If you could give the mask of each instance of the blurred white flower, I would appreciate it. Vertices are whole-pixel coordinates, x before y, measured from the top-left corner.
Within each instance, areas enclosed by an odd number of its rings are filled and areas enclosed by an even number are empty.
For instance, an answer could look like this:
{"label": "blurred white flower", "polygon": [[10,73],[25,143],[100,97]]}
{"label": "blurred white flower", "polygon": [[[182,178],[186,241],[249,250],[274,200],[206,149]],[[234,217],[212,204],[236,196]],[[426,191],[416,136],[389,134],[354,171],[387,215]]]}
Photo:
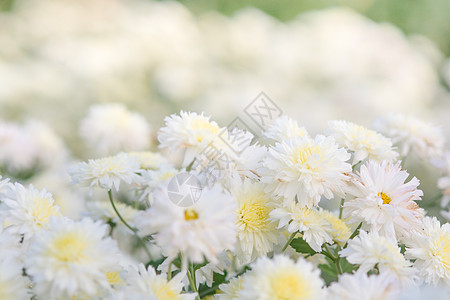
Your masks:
{"label": "blurred white flower", "polygon": [[23,272],[21,264],[11,259],[2,259],[0,262],[0,299],[5,300],[29,300],[31,296],[31,292],[29,289],[30,284],[28,279],[23,276]]}
{"label": "blurred white flower", "polygon": [[142,169],[158,169],[163,165],[165,165],[169,163],[167,159],[161,154],[157,152],[146,151],[142,151],[140,152],[132,152],[128,153],[130,157],[136,158],[139,161],[141,170]]}
{"label": "blurred white flower", "polygon": [[274,146],[269,146],[269,154],[264,160],[261,181],[267,184],[266,191],[272,193],[276,196],[283,196],[288,201],[292,201],[296,195],[301,206],[306,206],[310,208],[317,206],[322,195],[328,199],[334,198],[334,193],[343,194],[343,188],[348,177],[345,173],[351,172],[351,165],[345,162],[351,157],[344,149],[338,147],[333,138],[319,135],[314,139],[298,137],[278,143]]}
{"label": "blurred white flower", "polygon": [[274,120],[272,124],[267,128],[263,134],[264,137],[279,142],[293,138],[300,137],[308,137],[308,134],[305,128],[299,126],[297,121],[291,118],[286,115],[284,115]]}
{"label": "blurred white flower", "polygon": [[80,123],[80,135],[88,146],[98,155],[112,155],[118,152],[138,151],[147,149],[150,145],[151,139],[150,126],[146,120],[139,114],[128,110],[124,104],[118,103],[110,104],[95,105],[90,107],[88,114]]}
{"label": "blurred white flower", "polygon": [[349,193],[357,197],[344,203],[344,215],[353,219],[353,221],[362,221],[370,226],[371,230],[375,231],[395,241],[403,235],[416,228],[422,226],[420,221],[424,214],[424,210],[420,208],[415,201],[420,200],[423,192],[417,188],[419,184],[419,180],[414,176],[410,181],[405,182],[409,175],[406,171],[402,170],[399,162],[394,165],[385,161],[378,163],[369,160],[366,164],[362,165],[358,174],[351,179],[353,185],[349,191]]}
{"label": "blurred white flower", "polygon": [[393,162],[399,154],[393,150],[391,140],[374,131],[353,123],[342,120],[337,121],[328,121],[328,127],[330,128],[331,134],[335,139],[338,144],[348,150],[353,152],[353,159],[352,166],[357,163],[366,159],[373,160],[379,162],[385,160]]}
{"label": "blurred white flower", "polygon": [[234,300],[239,299],[239,292],[240,292],[242,288],[243,276],[239,276],[241,277],[235,277],[231,279],[228,283],[224,283],[220,285],[219,284],[219,288],[222,293],[218,293],[215,297],[215,299],[220,300]]}

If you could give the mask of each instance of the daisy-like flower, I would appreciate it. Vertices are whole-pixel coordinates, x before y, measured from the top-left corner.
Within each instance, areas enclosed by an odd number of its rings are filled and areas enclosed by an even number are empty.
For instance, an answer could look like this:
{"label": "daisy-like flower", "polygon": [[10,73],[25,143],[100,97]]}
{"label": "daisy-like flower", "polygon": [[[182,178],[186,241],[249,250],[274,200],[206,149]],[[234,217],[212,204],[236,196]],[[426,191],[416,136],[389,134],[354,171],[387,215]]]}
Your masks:
{"label": "daisy-like flower", "polygon": [[114,187],[117,192],[120,186],[120,182],[122,181],[128,184],[139,181],[140,177],[136,174],[141,171],[139,162],[134,158],[129,157],[126,153],[121,153],[115,156],[114,156],[97,159],[92,159],[87,162],[81,162],[77,165],[69,169],[68,171],[72,178],[72,183],[90,187],[90,191],[91,195],[93,187],[99,187],[105,189],[110,190]]}
{"label": "daisy-like flower", "polygon": [[131,152],[130,151],[129,156],[135,158],[139,161],[141,169],[148,170],[148,169],[155,170],[159,168],[163,165],[165,165],[169,163],[167,159],[161,154],[157,152],[145,151],[141,151],[143,152]]}
{"label": "daisy-like flower", "polygon": [[284,196],[288,201],[293,200],[296,195],[299,203],[310,208],[315,206],[319,203],[321,196],[325,196],[328,200],[335,196],[333,193],[343,194],[345,183],[348,177],[345,173],[351,172],[351,165],[345,162],[350,158],[350,154],[343,149],[338,147],[333,138],[319,135],[314,139],[300,137],[283,141],[269,148],[269,154],[263,162],[264,167],[261,181],[267,184],[266,191],[271,192],[277,196]]}
{"label": "daisy-like flower", "polygon": [[223,192],[218,185],[210,189],[203,189],[199,200],[188,208],[178,206],[169,199],[166,189],[161,188],[154,192],[154,203],[150,208],[137,215],[135,222],[142,235],[154,234],[155,241],[162,249],[165,256],[172,260],[176,258],[179,253],[183,253],[183,259],[196,263],[202,263],[204,258],[213,263],[217,263],[217,256],[221,251],[234,249],[236,239],[235,216],[234,212],[236,205],[236,200],[231,196]]}
{"label": "daisy-like flower", "polygon": [[35,284],[34,290],[39,298],[52,299],[65,299],[81,295],[86,296],[93,296],[110,286],[105,273],[114,270],[119,261],[119,252],[116,242],[107,236],[108,226],[99,222],[95,222],[87,218],[77,222],[64,218],[51,218],[48,228],[37,233],[30,247],[25,260],[25,268]]}
{"label": "daisy-like flower", "polygon": [[305,128],[298,125],[297,121],[293,120],[293,119],[285,115],[275,119],[275,120],[267,129],[263,134],[264,137],[270,139],[280,142],[286,140],[297,137],[308,137],[308,134]]}
{"label": "daisy-like flower", "polygon": [[423,229],[411,233],[411,235],[406,239],[405,243],[407,247],[405,254],[405,256],[411,259],[415,259],[414,267],[418,269],[420,275],[426,283],[436,286],[440,283],[444,283],[448,287],[450,287],[450,224],[448,223],[441,225],[439,221],[434,217],[425,217],[423,220]]}
{"label": "daisy-like flower", "polygon": [[329,299],[338,300],[389,300],[398,295],[401,290],[401,287],[394,275],[387,273],[376,275],[372,275],[368,276],[366,272],[359,271],[354,274],[344,274],[340,276],[338,281],[331,284],[328,290]]}
{"label": "daisy-like flower", "polygon": [[344,258],[345,256],[350,263],[360,265],[359,270],[363,272],[368,272],[376,266],[381,274],[386,273],[394,274],[402,283],[409,284],[413,282],[416,278],[415,274],[416,270],[411,267],[411,263],[405,259],[396,243],[373,231],[369,233],[361,230],[358,236],[348,242],[348,246],[339,252]]}
{"label": "daisy-like flower", "polygon": [[136,151],[143,150],[149,147],[151,139],[151,133],[149,124],[140,114],[128,111],[124,104],[117,103],[111,104],[103,104],[91,106],[87,116],[81,121],[80,128],[80,134],[86,143],[90,148],[95,149],[95,152],[100,155],[110,155],[122,151]]}
{"label": "daisy-like flower", "polygon": [[328,124],[332,134],[338,144],[348,150],[353,152],[353,160],[352,165],[364,160],[367,159],[373,160],[379,162],[386,160],[391,162],[395,160],[398,155],[398,153],[393,150],[391,140],[374,131],[353,123],[342,120],[337,120],[335,121],[330,121]]}
{"label": "daisy-like flower", "polygon": [[153,203],[153,199],[152,192],[159,186],[163,185],[167,186],[170,180],[176,175],[180,173],[180,171],[169,164],[161,165],[158,170],[144,170],[140,172],[141,178],[139,182],[135,183],[136,188],[137,186],[138,197],[139,201],[147,200],[151,204]]}
{"label": "daisy-like flower", "polygon": [[370,161],[361,167],[359,172],[353,179],[350,193],[358,198],[345,202],[344,207],[344,216],[353,218],[354,221],[362,221],[369,225],[372,230],[379,232],[383,235],[394,240],[413,229],[422,226],[420,221],[425,212],[416,204],[415,200],[420,200],[423,194],[421,190],[417,189],[419,182],[418,178],[413,177],[409,182],[405,182],[409,175],[406,171],[402,170],[399,162],[394,165],[385,161],[380,164]]}
{"label": "daisy-like flower", "polygon": [[233,185],[232,192],[233,196],[237,199],[238,206],[235,213],[236,217],[237,237],[236,253],[239,260],[243,263],[247,263],[260,256],[264,255],[273,250],[273,245],[281,243],[284,238],[277,229],[276,225],[270,220],[270,212],[274,209],[274,205],[270,195],[264,192],[264,187],[258,183],[253,183],[250,179],[245,179],[242,183],[241,179]]}
{"label": "daisy-like flower", "polygon": [[376,120],[373,125],[374,129],[391,138],[394,144],[399,147],[401,156],[406,157],[410,151],[415,152],[419,157],[423,159],[436,157],[442,153],[445,140],[442,133],[441,128],[435,126],[418,119],[412,116],[407,116],[399,114],[390,114]]}
{"label": "daisy-like flower", "polygon": [[274,209],[270,214],[271,219],[275,222],[278,222],[278,228],[286,228],[288,232],[292,233],[299,232],[303,234],[303,238],[316,252],[321,252],[321,248],[324,243],[332,243],[332,228],[330,223],[315,210],[302,207],[297,203],[291,202],[287,207]]}
{"label": "daisy-like flower", "polygon": [[31,294],[28,288],[30,284],[26,278],[22,276],[23,271],[22,269],[22,265],[16,261],[12,259],[7,259],[0,261],[0,299],[5,300],[28,300],[31,298]]}
{"label": "daisy-like flower", "polygon": [[322,288],[324,283],[320,276],[320,271],[314,268],[312,264],[301,258],[295,262],[283,255],[278,255],[271,259],[264,257],[258,259],[252,266],[252,270],[243,276],[242,288],[238,293],[238,299],[243,300],[283,300],[287,299],[294,300],[308,299],[309,300],[324,299],[324,292]]}
{"label": "daisy-like flower", "polygon": [[243,277],[241,276],[239,277],[235,277],[231,279],[228,283],[219,285],[219,288],[222,293],[216,295],[215,299],[220,300],[237,300],[240,292],[242,288]]}
{"label": "daisy-like flower", "polygon": [[158,139],[160,143],[159,148],[168,148],[172,150],[181,149],[186,149],[183,166],[187,166],[194,158],[199,153],[211,142],[215,139],[222,129],[214,122],[209,120],[211,118],[194,112],[187,112],[181,111],[179,115],[174,114],[165,118],[164,120],[166,126],[160,129],[158,133]]}
{"label": "daisy-like flower", "polygon": [[3,201],[0,205],[0,214],[3,218],[4,222],[7,227],[9,232],[18,235],[23,235],[24,239],[27,240],[31,238],[34,234],[47,226],[51,216],[61,216],[60,209],[54,202],[52,195],[44,189],[40,191],[31,185],[27,188],[16,182]]}
{"label": "daisy-like flower", "polygon": [[180,272],[170,280],[168,280],[166,275],[161,274],[157,275],[154,269],[150,265],[146,271],[144,264],[140,264],[137,269],[131,267],[128,273],[127,284],[125,291],[127,299],[144,300],[150,299],[155,300],[195,300],[196,294],[192,293],[181,293],[184,285],[182,279],[186,276],[185,272]]}
{"label": "daisy-like flower", "polygon": [[350,227],[341,219],[340,219],[331,212],[326,210],[320,209],[319,208],[318,214],[323,218],[330,223],[332,229],[331,233],[333,240],[341,246],[343,246],[347,241],[350,237],[352,232],[351,231]]}

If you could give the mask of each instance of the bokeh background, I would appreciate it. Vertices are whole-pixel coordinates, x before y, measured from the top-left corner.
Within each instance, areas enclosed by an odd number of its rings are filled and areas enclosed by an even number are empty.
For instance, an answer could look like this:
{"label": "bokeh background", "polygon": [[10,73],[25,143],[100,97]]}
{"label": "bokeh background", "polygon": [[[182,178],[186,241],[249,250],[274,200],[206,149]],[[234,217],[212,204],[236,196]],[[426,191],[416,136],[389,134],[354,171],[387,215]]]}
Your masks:
{"label": "bokeh background", "polygon": [[[8,176],[58,187],[66,161],[102,156],[121,151],[155,150],[157,129],[162,125],[164,116],[184,110],[204,112],[222,125],[229,124],[263,90],[285,113],[296,119],[313,134],[325,130],[327,120],[344,119],[368,126],[378,117],[393,112],[413,115],[425,121],[442,126],[444,134],[450,138],[450,17],[450,0],[369,0],[335,1],[256,0],[252,1],[224,0],[160,1],[138,0],[0,0],[0,142],[0,163],[3,176]],[[428,164],[416,164],[412,161],[408,167],[421,174],[422,188],[432,196],[437,193],[436,181],[440,174]],[[96,105],[114,104],[105,109]]]}

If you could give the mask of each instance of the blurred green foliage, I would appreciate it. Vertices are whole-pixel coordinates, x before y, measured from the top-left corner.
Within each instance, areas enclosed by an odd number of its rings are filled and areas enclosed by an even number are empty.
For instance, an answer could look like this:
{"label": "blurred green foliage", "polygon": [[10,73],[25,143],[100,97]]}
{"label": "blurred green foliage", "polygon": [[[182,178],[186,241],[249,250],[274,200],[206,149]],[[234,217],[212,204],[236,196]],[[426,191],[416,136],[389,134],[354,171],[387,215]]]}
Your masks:
{"label": "blurred green foliage", "polygon": [[343,0],[337,1],[325,0],[215,0],[178,0],[188,7],[195,13],[200,13],[211,10],[216,10],[227,15],[231,15],[238,10],[245,7],[252,6],[257,8],[281,20],[286,21],[292,19],[302,12],[330,7],[343,6],[349,7],[365,15],[375,21],[380,22],[387,22],[395,25],[407,34],[412,34],[416,33],[424,35],[435,41],[441,49],[447,56],[450,55],[450,0]]}

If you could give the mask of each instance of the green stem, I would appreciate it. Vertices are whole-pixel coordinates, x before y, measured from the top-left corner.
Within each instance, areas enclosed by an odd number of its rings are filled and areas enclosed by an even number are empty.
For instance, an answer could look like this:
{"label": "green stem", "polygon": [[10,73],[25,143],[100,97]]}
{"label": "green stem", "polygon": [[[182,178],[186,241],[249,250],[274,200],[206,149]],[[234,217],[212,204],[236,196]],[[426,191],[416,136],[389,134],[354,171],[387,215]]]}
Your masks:
{"label": "green stem", "polygon": [[295,236],[297,233],[298,232],[293,232],[295,233],[292,233],[285,245],[283,247],[281,252],[283,253],[287,248],[295,237]]}
{"label": "green stem", "polygon": [[[349,240],[353,239],[359,232],[360,227],[361,229],[362,223],[363,222],[361,222],[352,234],[348,240]],[[348,243],[348,241],[347,241],[343,247],[343,249],[347,247]]]}
{"label": "green stem", "polygon": [[343,198],[342,197],[341,201],[339,213],[339,219],[342,219],[343,210],[345,199]]}
{"label": "green stem", "polygon": [[167,276],[167,279],[169,282],[172,278],[172,269],[171,271],[172,267],[172,260],[169,264]]}
{"label": "green stem", "polygon": [[[325,242],[324,246],[325,250],[323,252],[326,256],[327,256],[334,262],[335,262],[337,258],[333,255],[327,244]],[[325,254],[326,252],[328,255]]]}
{"label": "green stem", "polygon": [[196,285],[195,278],[193,274],[194,274],[192,264],[187,271],[187,275],[191,288],[193,292],[197,293],[196,299],[199,300],[200,300],[200,298],[198,294],[198,291]]}
{"label": "green stem", "polygon": [[194,163],[196,159],[195,156],[194,158],[190,164],[186,167],[186,171],[189,172],[191,171]]}

